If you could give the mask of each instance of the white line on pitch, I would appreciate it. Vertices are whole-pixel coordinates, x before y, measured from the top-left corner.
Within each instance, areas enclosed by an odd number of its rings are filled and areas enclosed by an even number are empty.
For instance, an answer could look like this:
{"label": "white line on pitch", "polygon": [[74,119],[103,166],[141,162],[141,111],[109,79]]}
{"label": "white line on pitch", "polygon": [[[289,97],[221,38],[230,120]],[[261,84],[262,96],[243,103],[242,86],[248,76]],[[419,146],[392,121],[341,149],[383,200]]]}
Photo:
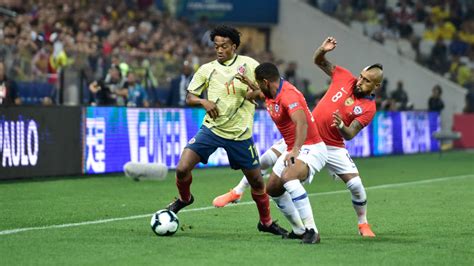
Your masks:
{"label": "white line on pitch", "polygon": [[[59,228],[63,228],[94,224],[98,224],[119,221],[137,219],[147,217],[149,217],[153,214],[149,213],[151,214],[146,214],[123,217],[106,219],[73,223],[54,225],[34,227],[19,228],[0,231],[0,235],[6,235],[18,233],[27,231],[40,230]],[[454,180],[463,178],[474,177],[474,173],[470,175],[465,175],[446,177],[431,179],[410,182],[396,183],[366,187],[366,190],[372,190],[399,187],[422,184]],[[338,191],[321,192],[308,194],[309,197],[316,196],[320,196],[344,193],[348,193],[348,190],[336,190]],[[190,209],[183,209],[180,213],[188,212],[203,211],[212,209],[216,209],[212,205],[207,207],[196,208]],[[229,205],[229,207],[254,204],[254,201],[247,201],[234,205]]]}

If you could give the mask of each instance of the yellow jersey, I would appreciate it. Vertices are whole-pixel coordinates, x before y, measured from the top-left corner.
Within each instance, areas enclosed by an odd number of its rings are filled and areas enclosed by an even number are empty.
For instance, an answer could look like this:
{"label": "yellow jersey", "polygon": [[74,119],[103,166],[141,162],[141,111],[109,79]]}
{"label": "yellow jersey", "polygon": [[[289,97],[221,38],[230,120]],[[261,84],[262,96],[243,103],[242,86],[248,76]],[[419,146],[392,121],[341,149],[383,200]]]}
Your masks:
{"label": "yellow jersey", "polygon": [[249,57],[236,54],[233,58],[221,64],[216,60],[212,61],[201,66],[194,75],[187,89],[189,93],[199,96],[207,89],[207,100],[216,103],[219,116],[214,120],[207,114],[204,116],[203,125],[209,128],[214,133],[222,138],[234,140],[245,140],[252,137],[252,132],[255,109],[255,105],[251,102],[245,99],[249,87],[234,77],[238,73],[243,74],[255,83],[254,69],[260,64],[255,60]]}

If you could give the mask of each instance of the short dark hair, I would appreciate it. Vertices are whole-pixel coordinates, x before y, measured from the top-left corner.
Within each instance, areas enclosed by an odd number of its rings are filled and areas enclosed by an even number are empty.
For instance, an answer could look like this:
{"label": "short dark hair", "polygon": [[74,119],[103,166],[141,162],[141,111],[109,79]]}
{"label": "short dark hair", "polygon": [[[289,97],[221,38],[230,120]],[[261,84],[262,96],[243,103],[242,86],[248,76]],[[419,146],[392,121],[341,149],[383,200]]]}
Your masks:
{"label": "short dark hair", "polygon": [[261,80],[266,79],[270,81],[275,81],[279,79],[280,78],[280,74],[277,67],[272,63],[266,62],[261,64],[255,68],[255,76],[256,80]]}
{"label": "short dark hair", "polygon": [[219,36],[229,38],[232,42],[238,48],[240,44],[240,37],[241,33],[237,30],[234,28],[225,25],[221,25],[219,26],[218,26],[212,30],[210,36],[210,40],[213,41],[216,36]]}

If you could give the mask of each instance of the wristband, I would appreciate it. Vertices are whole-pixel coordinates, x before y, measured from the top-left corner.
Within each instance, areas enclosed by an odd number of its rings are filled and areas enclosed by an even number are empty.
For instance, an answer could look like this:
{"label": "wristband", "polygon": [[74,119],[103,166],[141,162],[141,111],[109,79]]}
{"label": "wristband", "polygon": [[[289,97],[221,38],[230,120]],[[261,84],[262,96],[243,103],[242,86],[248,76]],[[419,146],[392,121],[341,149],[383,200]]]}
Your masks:
{"label": "wristband", "polygon": [[342,129],[344,127],[344,123],[342,120],[338,126],[339,129]]}

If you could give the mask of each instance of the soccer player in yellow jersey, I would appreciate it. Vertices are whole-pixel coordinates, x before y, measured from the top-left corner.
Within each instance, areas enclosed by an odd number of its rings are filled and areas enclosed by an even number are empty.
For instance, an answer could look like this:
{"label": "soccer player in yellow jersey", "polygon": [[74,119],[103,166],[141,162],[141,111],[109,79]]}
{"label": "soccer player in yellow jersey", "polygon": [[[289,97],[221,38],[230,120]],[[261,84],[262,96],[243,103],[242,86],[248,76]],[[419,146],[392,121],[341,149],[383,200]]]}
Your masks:
{"label": "soccer player in yellow jersey", "polygon": [[[181,209],[193,203],[194,198],[190,190],[192,179],[192,171],[198,162],[207,163],[209,157],[217,148],[221,147],[225,149],[232,169],[241,169],[251,185],[252,198],[256,203],[260,218],[257,227],[259,231],[285,236],[289,233],[273,221],[270,214],[269,197],[265,192],[265,185],[261,175],[259,158],[252,137],[252,131],[255,107],[252,101],[259,95],[249,89],[247,85],[234,77],[238,74],[247,76],[250,80],[255,81],[254,70],[259,65],[257,61],[249,57],[236,54],[236,50],[240,44],[240,34],[236,29],[226,26],[217,26],[211,33],[210,38],[214,43],[217,59],[201,66],[197,71],[189,85],[186,101],[189,106],[201,106],[207,111],[202,125],[197,134],[192,138],[184,149],[176,169],[176,183],[180,196],[166,208],[176,213]],[[207,89],[207,100],[198,97]]]}

